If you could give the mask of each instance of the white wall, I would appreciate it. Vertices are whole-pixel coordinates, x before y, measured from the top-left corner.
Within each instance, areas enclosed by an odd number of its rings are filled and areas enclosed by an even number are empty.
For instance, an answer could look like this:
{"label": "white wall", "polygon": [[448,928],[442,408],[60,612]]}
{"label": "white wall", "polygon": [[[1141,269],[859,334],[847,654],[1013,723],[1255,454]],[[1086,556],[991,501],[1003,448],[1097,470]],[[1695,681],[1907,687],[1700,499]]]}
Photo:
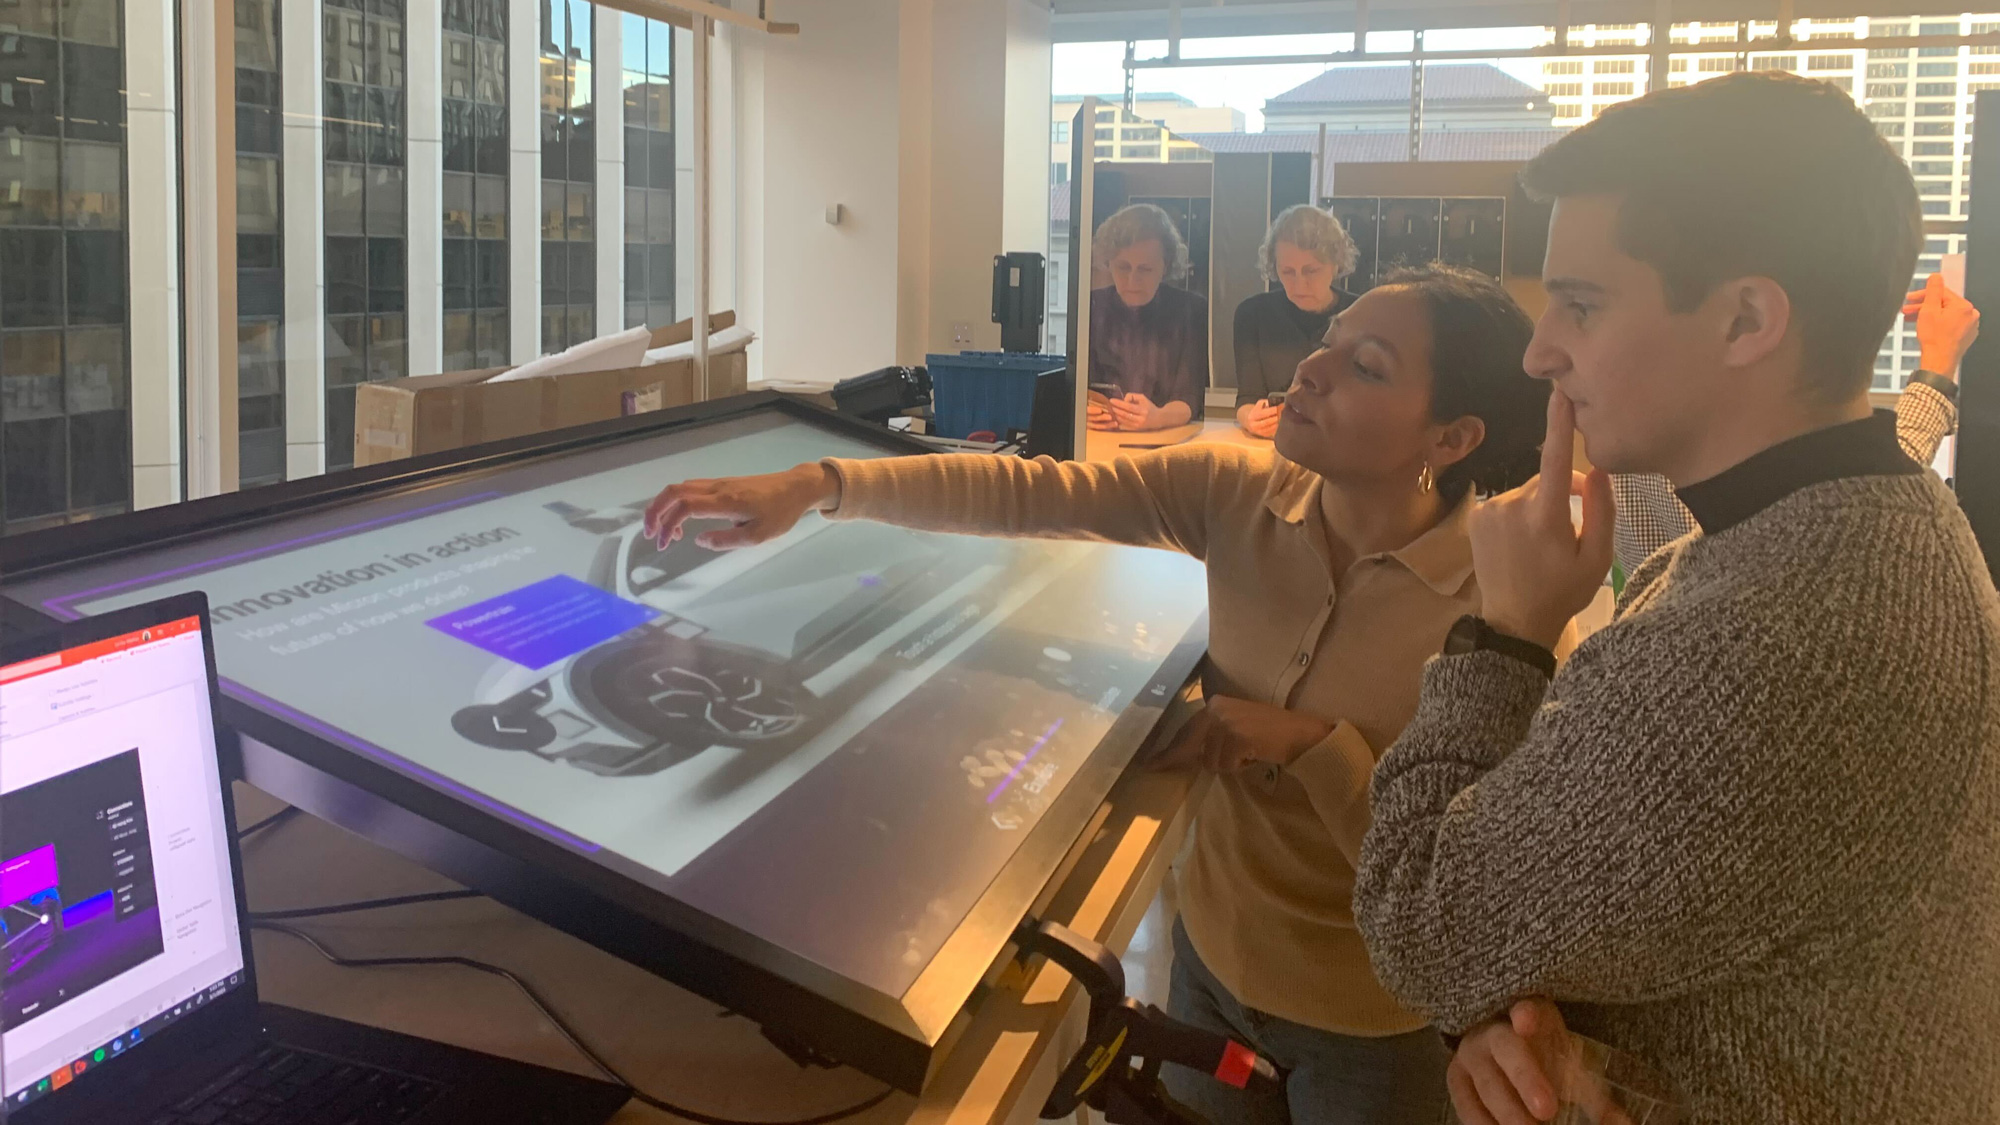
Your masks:
{"label": "white wall", "polygon": [[[970,327],[972,348],[998,349],[1000,331],[991,318],[991,259],[1005,250],[1046,250],[1050,54],[1047,0],[846,0],[836,10],[798,0],[773,0],[769,18],[802,24],[798,37],[768,36],[726,27],[716,39],[716,212],[733,202],[732,255],[716,247],[714,308],[735,307],[761,338],[750,354],[752,379],[830,382],[894,362],[921,363],[926,352],[955,350],[954,326]],[[838,226],[825,222],[831,205],[844,209]]]}
{"label": "white wall", "polygon": [[[889,364],[896,359],[898,201],[898,80],[899,0],[847,0],[835,9],[795,1],[773,5],[771,19],[800,21],[808,26],[798,37],[733,34],[744,125],[736,138],[747,174],[738,187],[743,259],[756,262],[761,301],[746,301],[745,316],[761,335],[761,373],[764,378],[832,382]],[[826,223],[826,209],[837,204],[844,213],[838,226]]]}
{"label": "white wall", "polygon": [[1007,0],[1006,117],[1004,124],[1003,252],[1031,251],[1048,254],[1052,56],[1050,29],[1051,14],[1045,0]]}

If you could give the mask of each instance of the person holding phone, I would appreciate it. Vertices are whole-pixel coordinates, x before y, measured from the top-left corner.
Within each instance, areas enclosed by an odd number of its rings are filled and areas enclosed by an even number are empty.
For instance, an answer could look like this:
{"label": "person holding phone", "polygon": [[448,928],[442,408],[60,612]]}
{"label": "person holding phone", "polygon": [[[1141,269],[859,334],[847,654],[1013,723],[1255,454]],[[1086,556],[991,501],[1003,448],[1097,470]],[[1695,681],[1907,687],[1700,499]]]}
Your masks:
{"label": "person holding phone", "polygon": [[1317,348],[1333,316],[1355,298],[1337,287],[1337,282],[1353,271],[1358,250],[1339,221],[1325,211],[1303,204],[1287,208],[1273,222],[1259,251],[1261,273],[1266,283],[1282,287],[1254,295],[1240,303],[1235,313],[1233,337],[1237,384],[1237,424],[1251,436],[1273,438],[1281,411],[1271,397],[1289,387],[1298,364]]}
{"label": "person holding phone", "polygon": [[1272,448],[1197,443],[1095,463],[959,454],[812,463],[769,476],[671,483],[646,511],[646,532],[672,541],[690,518],[728,518],[736,526],[702,533],[698,542],[719,550],[781,536],[809,511],[946,532],[1087,539],[1182,551],[1207,563],[1210,630],[1205,709],[1185,727],[1166,761],[1219,775],[1200,813],[1184,878],[1170,1008],[1177,1017],[1248,1042],[1290,1071],[1285,1094],[1261,1099],[1174,1066],[1164,1076],[1175,1095],[1212,1121],[1262,1125],[1435,1125],[1443,1105],[1447,1052],[1435,1029],[1382,991],[1353,924],[1349,895],[1370,813],[1365,789],[1378,752],[1392,741],[1413,710],[1421,666],[1455,619],[1481,604],[1464,527],[1477,494],[1511,486],[1533,472],[1547,389],[1519,370],[1531,327],[1526,315],[1494,280],[1447,266],[1392,277],[1334,318],[1322,347],[1297,368]]}
{"label": "person holding phone", "polygon": [[[1172,428],[1200,419],[1209,376],[1207,304],[1200,296],[1169,283],[1186,277],[1189,267],[1188,250],[1167,212],[1152,204],[1132,204],[1118,211],[1097,230],[1092,242],[1093,268],[1109,273],[1112,284],[1092,291],[1090,311],[1089,379],[1093,389],[1086,413],[1088,427],[1099,430],[1149,431]],[[1116,396],[1094,390],[1098,385],[1116,386]]]}

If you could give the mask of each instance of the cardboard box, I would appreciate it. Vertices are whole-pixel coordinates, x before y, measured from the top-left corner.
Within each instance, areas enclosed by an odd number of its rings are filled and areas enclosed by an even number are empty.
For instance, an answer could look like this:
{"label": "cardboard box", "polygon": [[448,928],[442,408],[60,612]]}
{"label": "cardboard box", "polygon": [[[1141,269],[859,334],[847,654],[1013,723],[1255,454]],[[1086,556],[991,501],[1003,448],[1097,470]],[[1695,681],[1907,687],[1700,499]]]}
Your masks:
{"label": "cardboard box", "polygon": [[[357,386],[353,462],[361,466],[611,419],[623,415],[628,400],[647,408],[666,408],[695,402],[693,362],[684,360],[619,370],[567,374],[496,383],[484,382],[506,368],[432,374]],[[710,357],[710,398],[742,393],[747,387],[747,357],[743,352]],[[655,332],[651,345],[657,347],[692,339],[691,319]],[[734,324],[733,312],[711,316],[711,332]]]}

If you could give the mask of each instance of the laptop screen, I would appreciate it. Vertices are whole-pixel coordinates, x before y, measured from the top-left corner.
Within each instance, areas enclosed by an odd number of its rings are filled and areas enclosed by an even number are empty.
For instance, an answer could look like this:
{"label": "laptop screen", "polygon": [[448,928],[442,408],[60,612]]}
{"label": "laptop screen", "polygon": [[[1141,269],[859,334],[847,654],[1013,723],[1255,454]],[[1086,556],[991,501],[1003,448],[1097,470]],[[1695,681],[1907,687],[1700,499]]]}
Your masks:
{"label": "laptop screen", "polygon": [[0,1056],[7,1110],[53,1094],[97,1066],[113,1066],[158,1029],[242,983],[244,964],[200,619],[194,616],[0,667],[0,957]]}

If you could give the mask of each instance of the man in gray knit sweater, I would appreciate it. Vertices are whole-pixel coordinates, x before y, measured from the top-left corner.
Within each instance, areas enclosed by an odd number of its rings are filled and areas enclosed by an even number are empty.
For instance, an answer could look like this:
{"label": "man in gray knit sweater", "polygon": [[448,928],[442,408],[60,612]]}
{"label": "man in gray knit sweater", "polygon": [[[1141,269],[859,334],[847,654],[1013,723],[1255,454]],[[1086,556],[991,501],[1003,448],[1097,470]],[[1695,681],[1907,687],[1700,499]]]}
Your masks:
{"label": "man in gray knit sweater", "polygon": [[[1418,714],[1379,763],[1354,908],[1379,978],[1401,1001],[1463,1038],[1449,1079],[1467,1125],[1549,1119],[1556,1108],[1536,1050],[1566,1026],[1653,1063],[1675,1082],[1698,1124],[1992,1122],[2000,1118],[2000,598],[1954,496],[1897,448],[1893,417],[1868,410],[1871,361],[1900,304],[1922,237],[1916,194],[1905,166],[1844,92],[1805,79],[1744,73],[1625,102],[1547,149],[1523,174],[1528,188],[1556,201],[1543,277],[1551,299],[1527,358],[1529,373],[1556,382],[1542,477],[1481,507],[1470,527],[1485,619],[1467,619],[1426,671]],[[1551,682],[1546,651],[1599,585],[1610,561],[1613,511],[1606,472],[1660,472],[1701,524],[1632,574],[1616,622],[1581,645]],[[1572,425],[1598,471],[1571,479]],[[1569,518],[1572,489],[1586,497],[1582,531]]]}

